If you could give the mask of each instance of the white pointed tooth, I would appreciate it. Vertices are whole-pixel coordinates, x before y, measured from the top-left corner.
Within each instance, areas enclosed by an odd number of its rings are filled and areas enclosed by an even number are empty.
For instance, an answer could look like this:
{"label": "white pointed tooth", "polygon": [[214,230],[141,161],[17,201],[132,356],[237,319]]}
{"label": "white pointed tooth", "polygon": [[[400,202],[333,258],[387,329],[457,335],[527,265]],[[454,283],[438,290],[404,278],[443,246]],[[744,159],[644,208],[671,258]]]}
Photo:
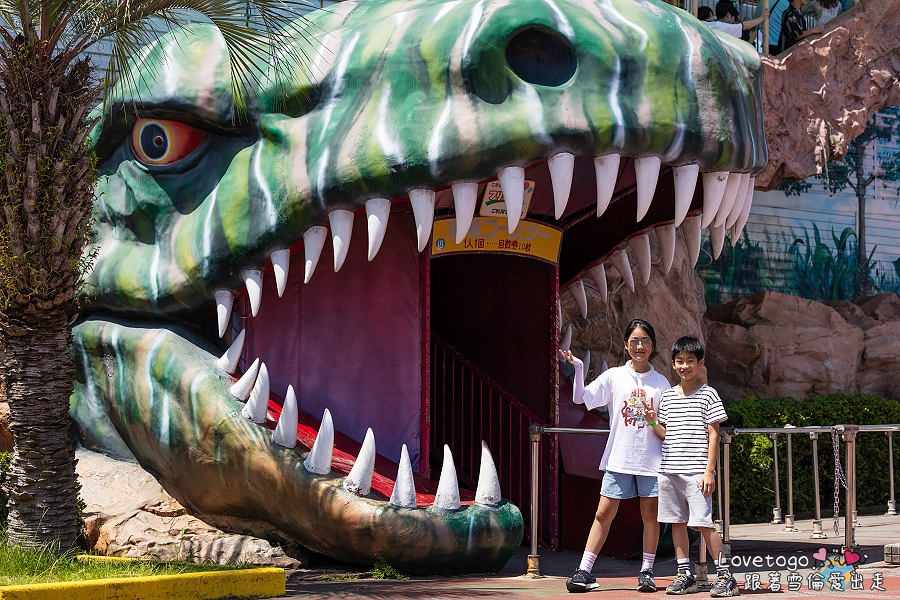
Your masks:
{"label": "white pointed tooth", "polygon": [[633,159],[636,176],[637,188],[637,221],[640,222],[646,215],[651,205],[657,184],[661,164],[660,157],[651,156]]}
{"label": "white pointed tooth", "polygon": [[713,220],[721,204],[725,191],[728,179],[728,172],[722,171],[717,172],[702,173],[704,188],[703,210],[701,225],[701,229],[708,227]]}
{"label": "white pointed tooth", "polygon": [[464,182],[460,182],[452,185],[451,189],[453,194],[456,219],[456,243],[460,245],[470,229],[474,214],[477,201],[478,187],[478,183]]}
{"label": "white pointed tooth", "polygon": [[489,449],[486,443],[482,440],[482,445],[481,462],[477,486],[475,498],[475,502],[479,504],[495,505],[500,502],[502,498],[499,479],[495,464]]}
{"label": "white pointed tooth", "polygon": [[287,280],[287,276],[289,272],[290,258],[290,250],[288,249],[273,251],[270,258],[273,266],[273,271],[275,278],[278,297],[282,297],[286,287]]}
{"label": "white pointed tooth", "polygon": [[616,185],[621,158],[619,154],[609,154],[594,158],[595,169],[597,188],[597,217],[600,217],[608,207]]}
{"label": "white pointed tooth", "polygon": [[233,294],[229,291],[220,290],[215,292],[216,310],[217,314],[218,330],[219,338],[223,337],[231,320],[231,314],[233,306],[234,298]]}
{"label": "white pointed tooth", "polygon": [[676,228],[674,224],[669,224],[655,229],[655,230],[660,247],[662,264],[664,274],[668,274],[674,261],[676,234]]}
{"label": "white pointed tooth", "polygon": [[427,189],[414,189],[409,191],[409,196],[412,206],[416,225],[417,239],[417,247],[419,252],[423,251],[428,243],[432,228],[433,222],[435,198],[435,192]]}
{"label": "white pointed tooth", "polygon": [[260,360],[256,358],[249,368],[244,373],[239,380],[230,387],[230,393],[242,402],[246,401],[250,394],[258,373]]}
{"label": "white pointed tooth", "polygon": [[334,429],[331,415],[328,409],[325,409],[319,430],[312,448],[304,463],[305,468],[310,472],[321,475],[326,475],[330,473],[333,452],[334,438]]}
{"label": "white pointed tooth", "polygon": [[608,290],[606,277],[605,266],[601,263],[589,270],[589,274],[595,283],[602,299],[605,303],[608,298]]}
{"label": "white pointed tooth", "polygon": [[566,152],[561,152],[550,158],[547,162],[550,174],[554,197],[555,218],[560,219],[565,211],[570,195],[573,177],[575,156],[570,153]]}
{"label": "white pointed tooth", "polygon": [[743,173],[740,177],[740,182],[734,204],[725,222],[725,228],[728,229],[732,228],[734,224],[740,216],[746,196],[747,188],[750,181],[750,173]]}
{"label": "white pointed tooth", "polygon": [[377,254],[382,244],[388,223],[391,206],[390,200],[383,198],[373,198],[366,201],[365,205],[367,217],[368,239],[368,261],[372,261]]}
{"label": "white pointed tooth", "polygon": [[442,469],[434,501],[434,508],[454,510],[460,508],[460,502],[457,477],[456,471],[449,445],[444,444],[444,455]]}
{"label": "white pointed tooth", "polygon": [[242,351],[245,338],[246,330],[241,330],[235,338],[233,342],[226,352],[217,360],[217,366],[229,374],[234,374]]}
{"label": "white pointed tooth", "polygon": [[714,225],[709,228],[709,233],[710,243],[714,260],[719,258],[724,245],[725,231],[724,224],[717,226]]}
{"label": "white pointed tooth", "polygon": [[606,360],[603,360],[601,363],[600,372],[601,374],[607,370],[609,369],[608,364]]}
{"label": "white pointed tooth", "polygon": [[241,413],[244,418],[257,424],[264,424],[266,421],[268,406],[270,387],[270,381],[268,372],[265,363],[260,363],[259,372],[249,398]]}
{"label": "white pointed tooth", "polygon": [[559,349],[563,351],[568,351],[571,345],[572,333],[573,332],[571,324],[568,324],[560,340],[559,345]]}
{"label": "white pointed tooth", "polygon": [[681,228],[685,239],[685,243],[688,251],[689,263],[692,269],[696,265],[699,258],[701,243],[701,218],[697,216],[686,218],[683,222]]}
{"label": "white pointed tooth", "polygon": [[524,168],[520,167],[507,167],[500,170],[498,177],[504,197],[504,201],[507,211],[508,229],[509,235],[514,232],[520,220],[524,201],[524,183],[525,179]]}
{"label": "white pointed tooth", "polygon": [[674,224],[676,227],[681,224],[688,212],[694,195],[699,173],[699,166],[695,164],[690,164],[673,168],[673,173],[675,189],[675,215]]}
{"label": "white pointed tooth", "polygon": [[561,323],[561,321],[563,317],[563,313],[561,308],[561,304],[559,296],[557,296],[557,302],[556,300],[557,308],[557,314]]}
{"label": "white pointed tooth", "polygon": [[352,233],[354,217],[353,212],[346,210],[336,210],[329,213],[329,221],[331,228],[333,242],[334,256],[334,271],[338,272],[342,266],[348,253]]}
{"label": "white pointed tooth", "polygon": [[251,310],[251,314],[254,318],[257,314],[261,303],[262,287],[262,273],[258,270],[248,270],[244,272],[244,279]]}
{"label": "white pointed tooth", "polygon": [[651,261],[649,236],[645,233],[629,239],[629,245],[634,253],[637,260],[638,266],[641,274],[642,282],[645,286],[649,283],[651,272]]}
{"label": "white pointed tooth", "polygon": [[747,222],[752,205],[753,193],[754,195],[755,178],[750,178],[743,207],[740,215],[733,227],[733,233],[732,240],[734,244],[740,237]]}
{"label": "white pointed tooth", "polygon": [[272,435],[272,441],[277,444],[287,448],[294,448],[297,444],[297,437],[298,415],[299,410],[296,396],[292,385],[288,385],[280,416]]}
{"label": "white pointed tooth", "polygon": [[724,227],[725,222],[735,202],[740,183],[741,177],[741,173],[729,173],[723,198],[712,224],[713,227]]}
{"label": "white pointed tooth", "polygon": [[350,472],[344,480],[343,487],[348,491],[359,496],[365,496],[369,494],[374,470],[374,465],[376,454],[376,448],[374,436],[371,428],[368,428],[358,456]]}
{"label": "white pointed tooth", "polygon": [[590,369],[591,359],[591,353],[589,349],[587,349],[585,354],[582,360],[584,366],[585,374],[586,375],[588,370]]}
{"label": "white pointed tooth", "polygon": [[588,308],[586,294],[583,282],[582,280],[578,279],[568,287],[568,291],[573,297],[583,319],[587,319],[588,313]]}
{"label": "white pointed tooth", "polygon": [[321,255],[327,236],[327,229],[323,226],[313,226],[306,231],[303,235],[304,242],[305,262],[304,284],[308,283],[312,276]]}
{"label": "white pointed tooth", "polygon": [[415,508],[417,504],[413,473],[406,444],[402,444],[401,455],[397,476],[390,500],[392,505],[404,508]]}
{"label": "white pointed tooth", "polygon": [[630,264],[625,249],[624,248],[614,251],[609,258],[610,262],[616,269],[620,273],[629,289],[633,292],[635,291],[633,275]]}

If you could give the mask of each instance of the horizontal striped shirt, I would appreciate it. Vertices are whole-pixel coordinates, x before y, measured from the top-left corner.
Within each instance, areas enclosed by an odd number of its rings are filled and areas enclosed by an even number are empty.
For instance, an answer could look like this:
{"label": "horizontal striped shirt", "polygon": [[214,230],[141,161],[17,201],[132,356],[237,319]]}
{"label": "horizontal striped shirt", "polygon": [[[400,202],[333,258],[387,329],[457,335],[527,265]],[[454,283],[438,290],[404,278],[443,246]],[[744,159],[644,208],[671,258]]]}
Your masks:
{"label": "horizontal striped shirt", "polygon": [[667,390],[661,395],[658,422],[666,426],[665,438],[662,445],[662,459],[659,472],[665,474],[697,474],[705,472],[708,460],[709,438],[708,425],[728,419],[721,400],[714,388],[704,384],[695,392],[688,396],[681,396],[674,387]]}

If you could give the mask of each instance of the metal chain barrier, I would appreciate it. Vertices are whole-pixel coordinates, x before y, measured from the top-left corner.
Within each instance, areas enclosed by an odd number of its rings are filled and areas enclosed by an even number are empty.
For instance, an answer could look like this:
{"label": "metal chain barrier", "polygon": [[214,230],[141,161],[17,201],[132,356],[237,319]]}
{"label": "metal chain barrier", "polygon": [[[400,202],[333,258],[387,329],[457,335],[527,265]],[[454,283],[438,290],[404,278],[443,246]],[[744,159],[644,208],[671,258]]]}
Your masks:
{"label": "metal chain barrier", "polygon": [[839,427],[833,427],[831,431],[833,446],[835,471],[834,486],[834,507],[833,528],[835,536],[839,536],[839,511],[840,495],[839,491],[841,486],[848,490],[844,472],[841,465],[839,453],[839,440],[840,436]]}

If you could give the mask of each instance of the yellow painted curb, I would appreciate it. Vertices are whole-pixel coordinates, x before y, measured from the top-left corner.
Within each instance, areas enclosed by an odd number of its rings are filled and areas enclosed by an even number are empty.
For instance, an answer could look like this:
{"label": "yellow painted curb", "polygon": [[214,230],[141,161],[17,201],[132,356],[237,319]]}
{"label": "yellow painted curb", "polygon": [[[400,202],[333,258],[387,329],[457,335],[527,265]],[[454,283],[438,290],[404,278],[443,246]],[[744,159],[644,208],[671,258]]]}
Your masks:
{"label": "yellow painted curb", "polygon": [[149,599],[182,600],[213,600],[230,597],[265,598],[286,595],[285,571],[280,568],[258,568],[173,575],[106,579],[0,587],[0,600],[145,600]]}

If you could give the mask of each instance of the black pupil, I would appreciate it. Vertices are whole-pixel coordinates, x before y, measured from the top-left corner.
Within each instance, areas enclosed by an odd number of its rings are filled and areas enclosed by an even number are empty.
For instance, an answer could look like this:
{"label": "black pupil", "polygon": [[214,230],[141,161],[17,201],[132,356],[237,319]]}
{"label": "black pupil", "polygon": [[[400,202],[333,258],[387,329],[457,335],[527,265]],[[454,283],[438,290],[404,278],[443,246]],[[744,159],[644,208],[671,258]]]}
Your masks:
{"label": "black pupil", "polygon": [[140,138],[141,148],[147,157],[154,160],[162,158],[166,154],[168,147],[168,142],[165,130],[160,126],[156,124],[147,124],[141,131]]}

